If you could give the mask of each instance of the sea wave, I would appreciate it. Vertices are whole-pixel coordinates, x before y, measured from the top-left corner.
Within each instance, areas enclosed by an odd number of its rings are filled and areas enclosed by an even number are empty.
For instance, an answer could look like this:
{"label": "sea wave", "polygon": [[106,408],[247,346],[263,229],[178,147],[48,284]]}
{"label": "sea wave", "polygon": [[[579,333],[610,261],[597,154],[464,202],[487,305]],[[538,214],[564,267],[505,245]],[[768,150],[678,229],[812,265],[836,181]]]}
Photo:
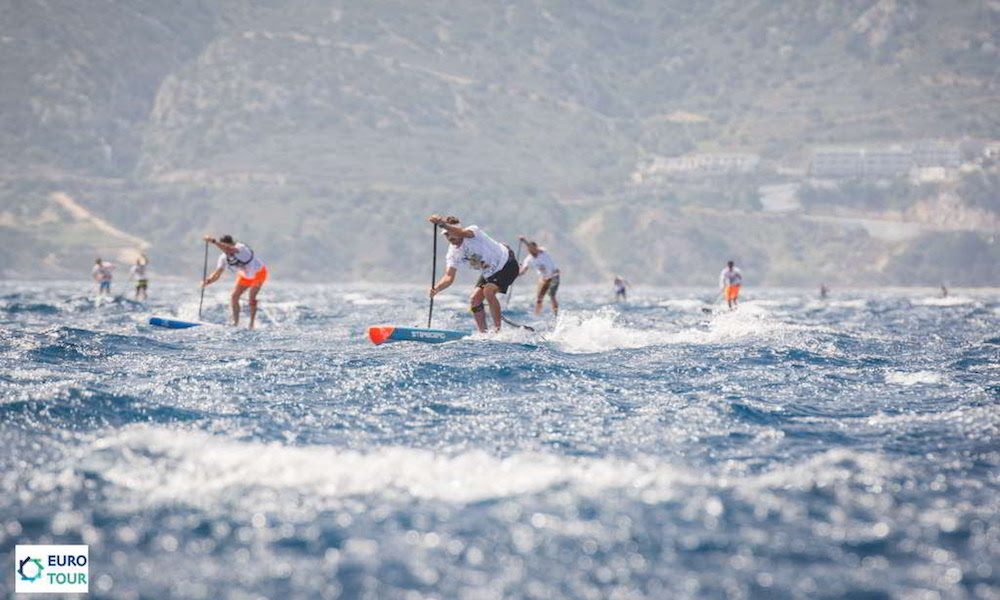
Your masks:
{"label": "sea wave", "polygon": [[[447,597],[629,597],[885,597],[985,598],[1000,594],[996,471],[1000,469],[998,299],[989,292],[962,291],[972,301],[944,305],[907,290],[859,290],[820,302],[812,290],[751,290],[736,311],[709,305],[717,290],[638,288],[617,305],[606,288],[562,288],[560,316],[535,315],[531,294],[515,294],[506,316],[535,330],[512,327],[443,344],[370,344],[365,328],[382,324],[474,331],[465,289],[447,290],[430,309],[425,286],[311,285],[274,281],[263,288],[256,330],[229,327],[229,290],[210,287],[202,304],[196,283],[157,282],[148,301],[93,301],[89,283],[0,282],[0,320],[0,508],[0,544],[89,543],[95,594],[102,597]],[[147,324],[151,313],[196,318],[220,325],[172,331]],[[9,592],[10,579],[0,578],[0,594]]]}

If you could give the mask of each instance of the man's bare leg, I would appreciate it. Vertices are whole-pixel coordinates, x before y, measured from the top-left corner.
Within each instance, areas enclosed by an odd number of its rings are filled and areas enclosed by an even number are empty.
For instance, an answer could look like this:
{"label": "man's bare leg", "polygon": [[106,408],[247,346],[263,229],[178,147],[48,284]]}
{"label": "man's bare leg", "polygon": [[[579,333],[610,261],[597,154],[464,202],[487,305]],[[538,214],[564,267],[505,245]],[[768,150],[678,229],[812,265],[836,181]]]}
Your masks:
{"label": "man's bare leg", "polygon": [[242,295],[248,288],[239,284],[237,284],[234,289],[231,296],[231,307],[233,319],[233,327],[238,326],[240,311],[240,307],[239,300]]}
{"label": "man's bare leg", "polygon": [[257,295],[261,288],[260,284],[250,288],[248,299],[250,314],[249,328],[253,330],[255,322],[255,317],[257,310]]}
{"label": "man's bare leg", "polygon": [[485,313],[483,307],[484,296],[482,288],[477,288],[470,297],[470,303],[471,311],[473,315],[479,332],[484,333],[487,331]]}
{"label": "man's bare leg", "polygon": [[483,293],[488,304],[494,325],[495,330],[499,331],[502,323],[501,316],[502,318],[501,307],[496,295],[499,289],[497,285],[488,282],[483,288]]}

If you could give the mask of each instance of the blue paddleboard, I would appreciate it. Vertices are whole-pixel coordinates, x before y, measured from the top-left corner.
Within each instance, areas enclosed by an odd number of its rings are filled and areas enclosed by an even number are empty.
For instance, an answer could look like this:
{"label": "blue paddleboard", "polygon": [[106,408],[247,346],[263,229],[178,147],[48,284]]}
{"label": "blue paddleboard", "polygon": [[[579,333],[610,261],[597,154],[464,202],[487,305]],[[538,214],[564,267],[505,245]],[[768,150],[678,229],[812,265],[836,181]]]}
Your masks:
{"label": "blue paddleboard", "polygon": [[368,328],[368,336],[372,343],[377,344],[399,341],[413,341],[431,343],[440,343],[457,340],[470,335],[470,332],[402,327],[398,326],[373,326]]}
{"label": "blue paddleboard", "polygon": [[150,325],[173,329],[181,329],[205,325],[207,323],[195,322],[191,322],[180,320],[161,317],[152,317],[148,320]]}

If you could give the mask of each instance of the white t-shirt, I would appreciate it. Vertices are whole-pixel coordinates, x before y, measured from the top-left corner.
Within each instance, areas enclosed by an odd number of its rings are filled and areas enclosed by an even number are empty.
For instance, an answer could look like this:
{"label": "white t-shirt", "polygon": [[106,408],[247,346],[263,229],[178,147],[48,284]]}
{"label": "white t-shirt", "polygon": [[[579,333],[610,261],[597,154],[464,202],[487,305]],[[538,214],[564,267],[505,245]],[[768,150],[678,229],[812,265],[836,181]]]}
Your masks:
{"label": "white t-shirt", "polygon": [[727,267],[722,270],[720,277],[720,287],[725,287],[733,285],[742,285],[742,276],[740,270],[735,267],[731,270]]}
{"label": "white t-shirt", "polygon": [[141,281],[146,279],[146,264],[137,264],[132,266],[131,273],[135,275],[136,279]]}
{"label": "white t-shirt", "polygon": [[446,267],[457,269],[463,262],[475,269],[481,270],[484,278],[490,277],[503,268],[509,257],[509,249],[491,238],[477,226],[471,224],[467,229],[473,232],[474,238],[464,238],[461,246],[450,245],[446,257]]}
{"label": "white t-shirt", "polygon": [[231,264],[226,253],[222,253],[217,262],[217,268],[225,267],[248,279],[252,279],[257,273],[264,266],[262,262],[249,247],[242,243],[235,242],[236,252],[233,258],[234,263],[237,261],[245,264]]}
{"label": "white t-shirt", "polygon": [[539,250],[538,255],[534,256],[529,253],[522,264],[522,268],[534,266],[543,280],[547,280],[557,275],[559,270],[548,252],[544,250]]}
{"label": "white t-shirt", "polygon": [[92,270],[92,274],[96,276],[97,281],[108,281],[112,280],[112,271],[115,267],[115,265],[111,263],[103,262],[100,264],[95,264]]}

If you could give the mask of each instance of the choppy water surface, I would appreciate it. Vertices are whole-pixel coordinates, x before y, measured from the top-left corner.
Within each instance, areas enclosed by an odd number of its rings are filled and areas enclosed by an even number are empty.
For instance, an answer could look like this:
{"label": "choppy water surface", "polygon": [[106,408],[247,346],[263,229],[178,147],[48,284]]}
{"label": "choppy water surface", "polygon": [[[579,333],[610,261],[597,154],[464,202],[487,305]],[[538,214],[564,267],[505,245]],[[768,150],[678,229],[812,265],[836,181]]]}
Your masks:
{"label": "choppy water surface", "polygon": [[[374,347],[362,336],[366,326],[382,322],[418,326],[426,319],[426,298],[419,287],[268,285],[258,330],[207,328],[160,330],[143,324],[151,313],[195,317],[198,298],[191,286],[154,284],[147,305],[120,299],[97,307],[82,284],[0,282],[0,592],[12,592],[14,543],[89,543],[93,597],[127,598],[999,598],[1000,594],[1000,304],[995,294],[969,293],[941,300],[917,291],[843,293],[823,303],[806,291],[752,291],[737,313],[702,313],[712,290],[638,289],[627,307],[608,305],[608,291],[564,288],[559,323],[530,316],[522,288],[512,317],[539,325],[539,333],[516,332],[436,346],[412,343]],[[470,329],[461,291],[436,301],[435,327]],[[206,301],[208,319],[224,320],[226,289],[214,288]]]}

